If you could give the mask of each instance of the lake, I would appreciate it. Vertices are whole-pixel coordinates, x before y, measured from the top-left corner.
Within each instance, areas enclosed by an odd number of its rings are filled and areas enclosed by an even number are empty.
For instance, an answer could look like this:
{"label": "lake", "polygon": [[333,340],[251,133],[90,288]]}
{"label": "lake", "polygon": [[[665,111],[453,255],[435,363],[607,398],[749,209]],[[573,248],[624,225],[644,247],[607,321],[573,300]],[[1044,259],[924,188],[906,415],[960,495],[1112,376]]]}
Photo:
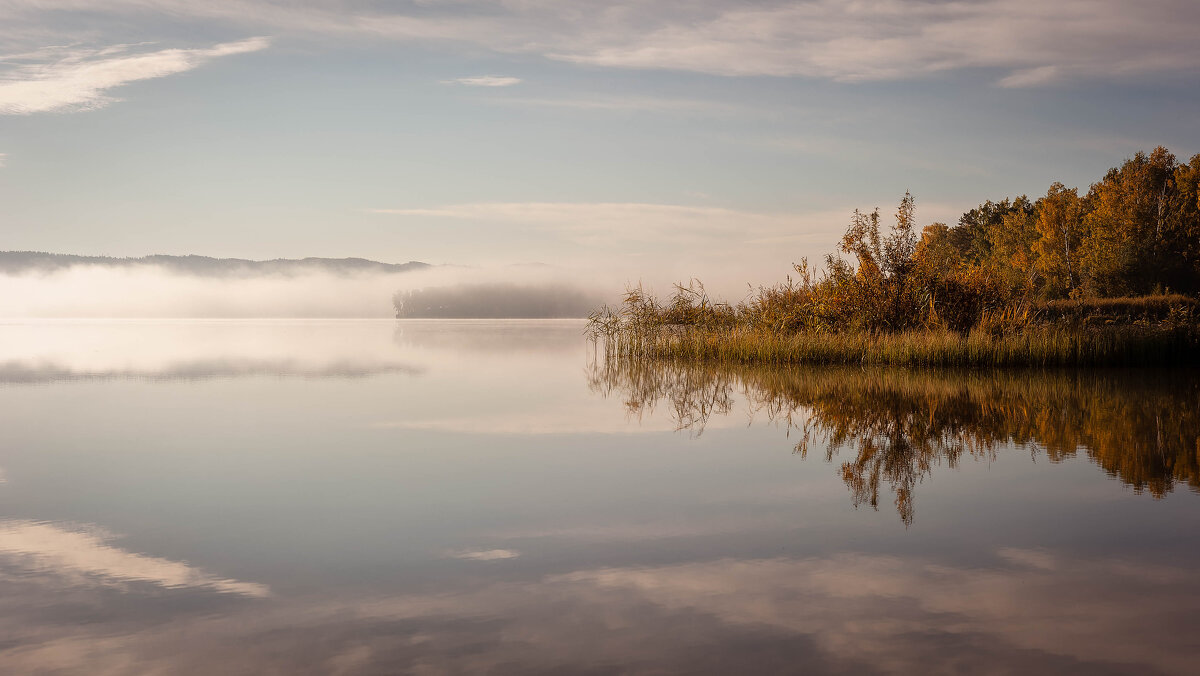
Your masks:
{"label": "lake", "polygon": [[7,674],[782,673],[1196,673],[1200,652],[1200,379],[1195,371],[927,371],[839,368],[726,368],[612,363],[587,342],[577,321],[70,321],[0,321],[0,672]]}

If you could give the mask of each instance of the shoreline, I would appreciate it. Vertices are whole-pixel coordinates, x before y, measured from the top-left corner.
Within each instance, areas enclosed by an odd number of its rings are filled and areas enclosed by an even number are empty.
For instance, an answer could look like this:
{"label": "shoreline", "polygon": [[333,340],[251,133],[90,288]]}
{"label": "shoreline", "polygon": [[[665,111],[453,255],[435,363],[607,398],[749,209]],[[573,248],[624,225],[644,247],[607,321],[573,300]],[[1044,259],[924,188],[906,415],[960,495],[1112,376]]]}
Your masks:
{"label": "shoreline", "polygon": [[1045,367],[1163,366],[1200,364],[1200,333],[1195,326],[1160,327],[1129,325],[1086,327],[1037,326],[997,335],[976,329],[966,334],[945,330],[919,330],[891,333],[847,332],[813,332],[775,333],[755,329],[664,326],[642,329],[625,328],[601,333],[592,325],[593,337],[609,357],[636,360],[659,360],[731,364],[787,365],[796,364],[847,364],[912,366]]}

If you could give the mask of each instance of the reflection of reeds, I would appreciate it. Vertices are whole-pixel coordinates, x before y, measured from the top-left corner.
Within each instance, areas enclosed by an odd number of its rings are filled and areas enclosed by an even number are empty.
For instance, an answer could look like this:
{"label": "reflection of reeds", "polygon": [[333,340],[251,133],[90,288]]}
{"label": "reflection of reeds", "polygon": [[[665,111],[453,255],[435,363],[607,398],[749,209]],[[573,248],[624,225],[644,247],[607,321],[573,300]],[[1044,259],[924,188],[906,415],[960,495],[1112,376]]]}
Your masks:
{"label": "reflection of reeds", "polygon": [[904,522],[912,521],[914,487],[942,462],[951,467],[964,458],[990,459],[1002,443],[1025,446],[1057,462],[1081,452],[1134,490],[1162,497],[1179,482],[1200,490],[1200,380],[1195,373],[1172,374],[1153,371],[973,371],[830,367],[761,367],[611,359],[598,361],[590,379],[595,390],[622,393],[631,411],[649,410],[659,401],[667,401],[680,427],[700,429],[711,415],[729,413],[738,392],[756,409],[800,434],[795,450],[806,455],[813,442],[824,445],[827,462],[844,449],[855,453],[840,469],[856,504],[877,506],[881,486],[890,487]]}

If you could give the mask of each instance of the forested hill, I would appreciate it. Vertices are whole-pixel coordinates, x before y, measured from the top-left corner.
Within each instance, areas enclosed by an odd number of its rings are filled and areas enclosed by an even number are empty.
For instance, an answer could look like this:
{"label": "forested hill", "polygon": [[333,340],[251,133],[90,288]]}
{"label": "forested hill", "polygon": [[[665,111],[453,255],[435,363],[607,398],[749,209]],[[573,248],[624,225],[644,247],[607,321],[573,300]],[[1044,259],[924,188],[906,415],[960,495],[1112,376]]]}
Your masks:
{"label": "forested hill", "polygon": [[88,256],[21,251],[0,251],[0,274],[12,275],[33,272],[54,272],[76,266],[100,266],[118,268],[157,267],[173,273],[207,276],[290,275],[317,272],[323,272],[344,275],[370,272],[377,273],[396,273],[428,268],[430,264],[414,261],[396,264],[380,262],[361,258],[330,258],[276,259],[260,261],[234,258],[217,258],[194,255],[179,256],[167,255],[153,255],[135,258],[122,258],[102,256]]}

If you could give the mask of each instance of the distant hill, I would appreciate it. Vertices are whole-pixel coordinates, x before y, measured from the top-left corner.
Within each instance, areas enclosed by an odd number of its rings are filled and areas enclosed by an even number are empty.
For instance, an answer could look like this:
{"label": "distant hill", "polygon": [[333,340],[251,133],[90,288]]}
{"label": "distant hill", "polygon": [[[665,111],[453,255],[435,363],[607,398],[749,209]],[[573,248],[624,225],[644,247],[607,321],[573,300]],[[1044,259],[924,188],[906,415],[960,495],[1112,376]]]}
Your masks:
{"label": "distant hill", "polygon": [[398,264],[386,263],[360,258],[319,258],[255,260],[188,255],[184,256],[156,255],[134,258],[122,258],[103,256],[89,256],[22,251],[0,251],[0,274],[14,275],[31,272],[53,272],[76,266],[101,266],[118,268],[157,267],[171,272],[199,276],[227,276],[292,275],[315,272],[326,272],[345,275],[369,272],[397,273],[429,268],[430,264],[414,261]]}

